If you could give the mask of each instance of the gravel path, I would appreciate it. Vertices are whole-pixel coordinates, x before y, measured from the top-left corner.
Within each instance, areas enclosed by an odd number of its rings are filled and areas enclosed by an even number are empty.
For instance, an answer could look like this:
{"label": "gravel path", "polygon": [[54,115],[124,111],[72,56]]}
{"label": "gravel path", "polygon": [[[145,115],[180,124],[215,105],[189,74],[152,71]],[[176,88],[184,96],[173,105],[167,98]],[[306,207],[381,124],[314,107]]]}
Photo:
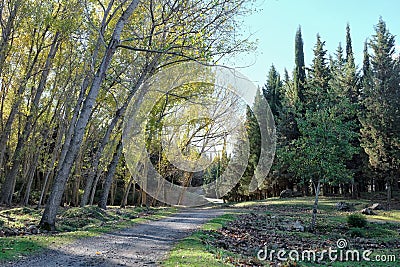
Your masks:
{"label": "gravel path", "polygon": [[141,224],[136,225],[130,228],[103,235],[96,237],[81,239],[71,244],[57,247],[46,251],[38,255],[19,260],[18,262],[10,262],[7,266],[29,266],[42,267],[46,266],[50,267],[69,266],[98,266],[102,267],[117,266],[156,266],[165,257],[167,253],[173,246],[175,242],[187,236],[191,232],[199,227],[207,221],[217,216],[224,214],[228,210],[220,209],[197,209],[185,209],[170,217],[156,221],[151,221]]}

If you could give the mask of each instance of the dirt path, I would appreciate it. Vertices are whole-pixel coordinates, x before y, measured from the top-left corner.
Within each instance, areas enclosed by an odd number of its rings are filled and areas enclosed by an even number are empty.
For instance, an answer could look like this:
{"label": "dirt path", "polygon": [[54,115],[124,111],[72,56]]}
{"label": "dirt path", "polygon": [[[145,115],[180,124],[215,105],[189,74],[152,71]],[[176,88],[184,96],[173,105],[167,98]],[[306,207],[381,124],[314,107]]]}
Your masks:
{"label": "dirt path", "polygon": [[99,266],[103,267],[114,266],[156,266],[165,257],[167,252],[171,249],[175,242],[187,236],[191,232],[207,221],[217,216],[224,214],[228,210],[220,209],[185,209],[170,217],[160,220],[136,225],[130,228],[103,235],[96,237],[82,239],[68,245],[60,246],[47,250],[39,255],[22,259],[17,262],[13,262],[6,266],[33,266],[37,267],[82,266]]}

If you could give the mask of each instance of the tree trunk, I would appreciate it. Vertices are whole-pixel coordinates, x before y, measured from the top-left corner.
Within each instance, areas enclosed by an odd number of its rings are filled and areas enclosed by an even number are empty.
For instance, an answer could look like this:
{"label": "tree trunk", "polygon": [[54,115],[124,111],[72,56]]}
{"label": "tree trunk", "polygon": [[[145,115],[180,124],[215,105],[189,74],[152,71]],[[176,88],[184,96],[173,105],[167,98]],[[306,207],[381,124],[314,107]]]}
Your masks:
{"label": "tree trunk", "polygon": [[140,1],[136,0],[133,0],[122,14],[115,26],[112,36],[107,48],[106,48],[104,56],[94,78],[89,91],[83,103],[80,115],[74,128],[74,133],[63,163],[56,175],[51,193],[40,223],[40,227],[44,229],[55,230],[55,222],[57,213],[65,187],[67,181],[73,164],[81,144],[87,124],[101,86],[106,74],[108,68],[119,43],[122,30]]}
{"label": "tree trunk", "polygon": [[312,215],[312,219],[310,227],[310,231],[314,231],[315,229],[316,223],[316,219],[318,207],[318,203],[320,190],[321,184],[320,180],[319,179],[316,188],[314,183],[315,194],[315,198]]}
{"label": "tree trunk", "polygon": [[120,111],[119,109],[111,122],[108,127],[99,147],[94,155],[92,163],[92,167],[87,177],[85,186],[84,193],[81,200],[80,206],[83,207],[87,204],[90,196],[90,203],[93,204],[94,194],[96,189],[99,176],[98,173],[98,168],[101,157],[103,153],[104,149],[109,141],[112,132],[121,116]]}
{"label": "tree trunk", "polygon": [[[12,35],[14,26],[14,22],[17,15],[17,12],[21,3],[21,1],[16,1],[8,16],[7,22],[3,28],[2,26],[1,37],[2,37],[0,43],[0,77],[3,77],[3,71],[4,65],[7,55],[9,44],[10,39],[12,39]],[[0,169],[3,165],[3,160],[5,152],[6,151],[5,146],[7,142],[8,136],[5,135],[9,134],[3,130],[3,134],[1,135],[0,142]]]}
{"label": "tree trunk", "polygon": [[122,153],[122,140],[120,140],[118,144],[115,152],[113,156],[112,160],[107,168],[108,170],[104,184],[103,192],[102,193],[98,206],[103,209],[106,209],[107,201],[109,193],[113,180],[114,174],[115,176],[115,171]]}
{"label": "tree trunk", "polygon": [[58,129],[58,130],[55,147],[52,154],[51,164],[47,167],[47,171],[45,177],[43,187],[41,191],[41,193],[37,206],[37,210],[41,207],[43,200],[48,188],[48,184],[50,179],[54,174],[54,170],[55,164],[57,158],[58,150],[60,149],[61,145],[61,141],[63,134],[63,132],[64,128],[60,125]]}
{"label": "tree trunk", "polygon": [[25,144],[29,137],[32,131],[33,127],[33,120],[37,114],[37,110],[41,96],[45,88],[45,87],[52,63],[58,49],[59,31],[55,35],[47,57],[44,69],[41,76],[37,90],[30,108],[30,111],[23,129],[22,133],[18,139],[17,145],[13,155],[12,161],[12,165],[11,169],[8,173],[5,180],[2,192],[2,197],[0,202],[11,206],[12,197],[13,193],[13,188],[8,186],[9,185],[15,183],[14,179],[16,179],[21,162],[21,158]]}
{"label": "tree trunk", "polygon": [[389,177],[387,179],[387,209],[390,210],[391,208],[392,191],[392,183],[393,185],[392,173],[389,172]]}
{"label": "tree trunk", "polygon": [[[125,208],[127,204],[129,193],[132,186],[134,180],[132,175],[125,189],[121,203],[120,208]],[[135,191],[135,188],[134,189]]]}
{"label": "tree trunk", "polygon": [[93,158],[91,171],[90,171],[86,181],[84,192],[80,205],[83,206],[87,205],[90,194],[90,200],[89,202],[92,206],[95,190],[99,177],[98,172],[98,168],[101,157],[103,154],[104,149],[109,141],[112,132],[120,119],[125,113],[128,106],[134,95],[137,90],[141,85],[149,71],[153,68],[156,63],[158,58],[155,58],[151,63],[144,67],[142,72],[140,76],[130,92],[127,98],[123,104],[116,112],[111,122],[107,128],[105,135],[104,135],[99,147],[96,152]]}
{"label": "tree trunk", "polygon": [[28,179],[27,186],[25,191],[24,198],[22,202],[23,205],[26,206],[29,204],[29,199],[32,185],[34,178],[37,165],[39,158],[39,154],[37,153],[35,153],[32,165],[31,164],[30,169],[28,173]]}

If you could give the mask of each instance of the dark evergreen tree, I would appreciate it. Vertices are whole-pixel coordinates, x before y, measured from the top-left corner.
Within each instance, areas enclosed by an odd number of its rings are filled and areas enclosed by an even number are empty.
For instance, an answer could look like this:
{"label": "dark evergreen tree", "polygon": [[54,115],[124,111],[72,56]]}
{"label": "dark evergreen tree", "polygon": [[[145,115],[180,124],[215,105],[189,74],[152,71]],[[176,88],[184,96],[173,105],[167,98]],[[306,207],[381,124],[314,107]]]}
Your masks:
{"label": "dark evergreen tree", "polygon": [[325,41],[321,41],[321,38],[319,34],[317,34],[317,41],[315,47],[313,51],[314,55],[311,66],[308,73],[308,78],[307,87],[305,91],[304,99],[305,109],[314,109],[326,100],[329,85],[328,84],[331,77],[330,70],[327,61],[326,56],[327,52],[324,47],[325,45]]}
{"label": "dark evergreen tree", "polygon": [[[364,86],[363,91],[364,98],[363,103],[364,107],[364,111],[361,118],[362,126],[361,132],[362,134],[361,144],[368,156],[371,167],[378,171],[381,176],[375,183],[376,189],[382,190],[386,187],[388,190],[388,199],[390,202],[391,194],[391,188],[394,181],[394,177],[398,177],[399,162],[400,157],[399,153],[400,149],[399,134],[400,125],[399,106],[399,68],[398,61],[394,59],[395,45],[395,38],[388,30],[384,21],[381,18],[375,28],[375,32],[369,45],[372,50],[370,66],[367,59],[364,60],[364,78],[363,82]],[[369,85],[366,79],[370,74]]]}
{"label": "dark evergreen tree", "polygon": [[284,83],[287,84],[291,81],[290,80],[288,72],[286,68],[284,70]]}
{"label": "dark evergreen tree", "polygon": [[346,62],[350,64],[355,66],[354,57],[352,46],[352,41],[350,31],[350,26],[348,23],[346,26]]}
{"label": "dark evergreen tree", "polygon": [[273,64],[270,68],[267,79],[267,81],[262,90],[263,94],[267,101],[269,105],[274,116],[276,116],[279,114],[281,107],[281,98],[282,82],[281,82],[279,73],[278,73],[275,68]]}
{"label": "dark evergreen tree", "polygon": [[301,30],[301,29],[300,25],[296,33],[295,40],[295,68],[293,76],[294,84],[294,88],[297,95],[300,101],[304,101],[303,96],[304,87],[306,82],[305,63],[304,59],[303,42]]}

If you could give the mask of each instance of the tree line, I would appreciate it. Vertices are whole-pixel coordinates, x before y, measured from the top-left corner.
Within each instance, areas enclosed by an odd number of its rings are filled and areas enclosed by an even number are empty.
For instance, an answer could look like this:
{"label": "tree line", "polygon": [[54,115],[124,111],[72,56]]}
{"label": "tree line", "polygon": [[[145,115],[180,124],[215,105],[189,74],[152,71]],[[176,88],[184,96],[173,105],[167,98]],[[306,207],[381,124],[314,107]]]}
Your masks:
{"label": "tree line", "polygon": [[[279,195],[282,190],[289,189],[301,192],[304,196],[321,192],[325,195],[341,195],[357,198],[364,192],[373,192],[386,191],[388,204],[391,200],[393,190],[399,190],[400,176],[400,59],[395,50],[395,37],[389,31],[382,17],[375,27],[375,34],[365,41],[362,66],[358,67],[355,62],[349,24],[346,28],[346,43],[344,49],[340,43],[334,54],[328,54],[322,36],[318,35],[313,51],[313,59],[309,67],[305,65],[301,27],[297,30],[295,38],[295,67],[291,77],[286,69],[282,78],[273,64],[269,70],[266,82],[262,89],[263,95],[267,100],[274,115],[277,128],[277,148],[273,167],[265,180],[264,186],[255,192],[248,192],[248,178],[251,174],[254,163],[249,162],[247,179],[245,175],[230,196],[232,200],[248,199]],[[260,137],[252,113],[247,113],[248,131],[252,144],[252,158],[258,159]]]}

